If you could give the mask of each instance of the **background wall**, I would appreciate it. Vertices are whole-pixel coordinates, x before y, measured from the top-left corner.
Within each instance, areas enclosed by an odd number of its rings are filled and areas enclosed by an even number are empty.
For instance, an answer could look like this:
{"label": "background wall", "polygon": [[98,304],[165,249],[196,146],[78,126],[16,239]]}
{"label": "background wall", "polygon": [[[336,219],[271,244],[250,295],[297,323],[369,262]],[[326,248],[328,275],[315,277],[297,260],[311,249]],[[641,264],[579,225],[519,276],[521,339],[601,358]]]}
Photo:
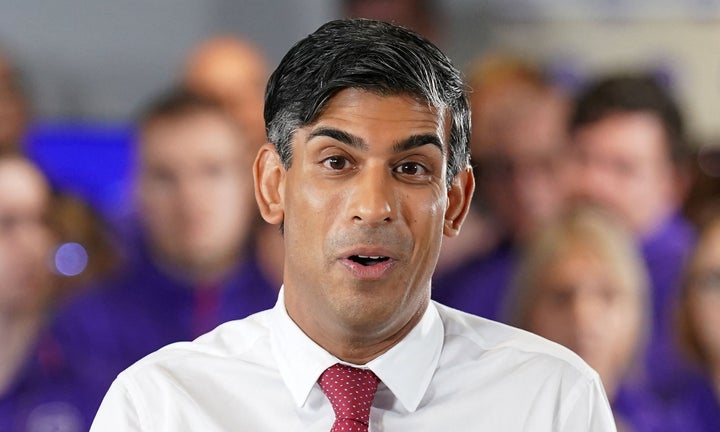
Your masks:
{"label": "background wall", "polygon": [[[455,3],[457,13],[451,26],[454,57],[464,59],[471,58],[477,45],[473,41],[483,40],[480,50],[509,51],[542,62],[579,85],[588,78],[600,73],[643,68],[653,70],[664,77],[685,109],[689,128],[696,137],[704,140],[720,138],[720,1],[716,0],[639,0],[628,2],[608,0],[595,2],[550,0],[537,1],[521,0],[491,1],[484,9],[476,7],[471,0]],[[463,37],[464,29],[471,29],[473,36]],[[472,23],[482,22],[482,29],[478,30]]]}
{"label": "background wall", "polygon": [[[0,46],[10,51],[24,70],[40,118],[84,118],[117,120],[126,118],[151,95],[168,85],[172,81],[188,50],[206,36],[220,32],[231,32],[252,38],[266,53],[275,65],[290,45],[328,19],[340,16],[341,12],[336,0],[9,0],[0,0]],[[692,129],[702,136],[720,135],[720,121],[715,121],[720,105],[720,0],[640,0],[625,2],[614,0],[594,1],[536,0],[437,0],[442,13],[438,18],[442,36],[440,43],[462,67],[480,53],[492,50],[509,50],[575,74],[580,80],[597,72],[621,68],[648,66],[661,69],[670,77],[681,101],[687,108]]]}
{"label": "background wall", "polygon": [[205,37],[220,32],[231,32],[252,38],[276,62],[290,44],[336,14],[332,0],[289,0],[279,2],[256,0],[0,0],[0,45],[7,48],[23,68],[40,117],[75,117],[101,119],[120,119],[126,117],[150,96],[167,86],[174,78],[188,50]]}

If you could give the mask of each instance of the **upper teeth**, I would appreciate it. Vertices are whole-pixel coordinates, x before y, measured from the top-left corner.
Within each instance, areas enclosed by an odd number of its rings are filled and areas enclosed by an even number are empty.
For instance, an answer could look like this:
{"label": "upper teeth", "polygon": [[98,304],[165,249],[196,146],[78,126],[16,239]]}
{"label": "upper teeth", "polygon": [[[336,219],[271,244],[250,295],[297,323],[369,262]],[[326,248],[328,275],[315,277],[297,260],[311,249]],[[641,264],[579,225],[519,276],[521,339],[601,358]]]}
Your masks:
{"label": "upper teeth", "polygon": [[368,256],[358,255],[359,258],[368,259],[379,259],[383,257],[381,256]]}

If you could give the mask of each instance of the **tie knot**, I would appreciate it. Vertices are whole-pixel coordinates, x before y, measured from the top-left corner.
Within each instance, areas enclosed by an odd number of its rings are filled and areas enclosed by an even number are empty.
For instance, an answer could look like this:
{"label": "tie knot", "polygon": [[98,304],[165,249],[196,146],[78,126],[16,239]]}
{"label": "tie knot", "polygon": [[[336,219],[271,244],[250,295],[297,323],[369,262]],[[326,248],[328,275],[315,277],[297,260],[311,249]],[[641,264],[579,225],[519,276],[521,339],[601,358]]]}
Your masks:
{"label": "tie knot", "polygon": [[328,398],[336,415],[336,419],[331,432],[338,430],[349,431],[367,431],[368,427],[370,410],[379,381],[376,375],[370,370],[356,368],[340,364],[335,364],[324,371],[318,382],[322,390]]}

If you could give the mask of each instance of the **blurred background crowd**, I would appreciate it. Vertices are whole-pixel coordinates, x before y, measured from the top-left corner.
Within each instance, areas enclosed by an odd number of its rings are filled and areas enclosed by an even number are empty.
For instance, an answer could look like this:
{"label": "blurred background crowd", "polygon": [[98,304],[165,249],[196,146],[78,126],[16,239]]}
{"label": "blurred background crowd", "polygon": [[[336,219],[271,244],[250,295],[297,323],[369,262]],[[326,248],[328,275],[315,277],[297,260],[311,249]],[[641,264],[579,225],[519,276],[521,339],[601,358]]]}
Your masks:
{"label": "blurred background crowd", "polygon": [[466,74],[472,111],[472,163],[477,183],[473,207],[460,237],[445,242],[433,284],[433,298],[464,311],[524,328],[573,349],[599,372],[621,431],[720,431],[720,35],[720,0],[613,2],[426,0],[310,0],[282,2],[211,0],[193,2],[64,0],[55,2],[0,0],[0,432],[85,431],[114,375],[164,344],[192,339],[226,321],[272,307],[282,280],[282,237],[277,228],[261,222],[253,197],[251,165],[258,147],[264,143],[263,94],[268,74],[289,46],[327,20],[342,17],[377,18],[410,27],[437,43]]}

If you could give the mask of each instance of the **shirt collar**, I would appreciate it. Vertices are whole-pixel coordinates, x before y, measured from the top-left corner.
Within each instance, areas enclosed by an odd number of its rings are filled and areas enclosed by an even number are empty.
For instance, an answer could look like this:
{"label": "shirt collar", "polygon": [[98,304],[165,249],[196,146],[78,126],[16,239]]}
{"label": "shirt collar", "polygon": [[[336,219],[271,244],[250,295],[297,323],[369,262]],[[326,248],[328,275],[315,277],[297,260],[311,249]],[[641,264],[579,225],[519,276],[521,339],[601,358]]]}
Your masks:
{"label": "shirt collar", "polygon": [[[421,319],[405,338],[389,350],[361,367],[365,367],[373,371],[408,411],[415,412],[429,385],[438,364],[443,342],[443,326],[435,305],[431,302]],[[284,302],[284,288],[281,288],[277,302],[271,313],[270,324],[272,353],[277,362],[280,374],[290,391],[297,406],[304,405],[313,387],[324,370],[336,363],[344,363],[315,343],[294,323],[287,313]]]}
{"label": "shirt collar", "polygon": [[421,319],[405,338],[385,353],[366,364],[391,391],[406,409],[412,413],[416,410],[424,396],[437,367],[442,349],[444,334],[443,324],[434,303],[430,302]]}

